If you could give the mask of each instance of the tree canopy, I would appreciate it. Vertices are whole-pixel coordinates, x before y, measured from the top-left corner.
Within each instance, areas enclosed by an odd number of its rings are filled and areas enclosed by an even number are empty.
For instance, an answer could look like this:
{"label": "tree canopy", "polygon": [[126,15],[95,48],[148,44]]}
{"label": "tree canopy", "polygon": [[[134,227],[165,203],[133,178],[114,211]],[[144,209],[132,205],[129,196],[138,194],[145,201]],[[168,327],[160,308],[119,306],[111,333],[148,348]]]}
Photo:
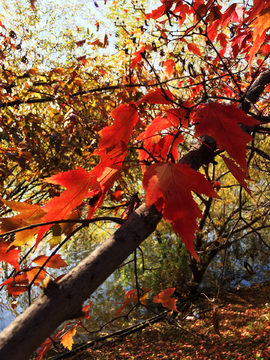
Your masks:
{"label": "tree canopy", "polygon": [[[146,307],[144,300],[152,290],[140,288],[140,271],[155,262],[164,261],[149,247],[137,247],[150,236],[156,247],[171,248],[170,258],[176,264],[181,257],[182,270],[185,262],[190,292],[195,292],[215,258],[220,262],[219,287],[233,258],[242,261],[249,274],[255,273],[251,263],[258,252],[269,256],[269,184],[267,176],[269,172],[269,55],[270,1],[237,2],[164,0],[152,7],[147,2],[121,1],[94,3],[106,15],[106,19],[90,16],[79,3],[66,2],[64,6],[40,0],[13,4],[16,10],[8,22],[8,16],[1,18],[0,83],[1,198],[0,259],[3,263],[3,280],[1,286],[15,299],[24,293],[28,293],[29,308],[0,335],[0,355],[5,356],[15,344],[21,344],[19,354],[24,353],[26,359],[39,345],[39,360],[58,339],[70,350],[73,342],[72,337],[84,317],[89,317],[90,304],[83,305],[95,289],[131,255],[137,287],[128,291],[115,316],[120,316],[130,302]],[[114,233],[106,240],[101,240],[98,248],[70,272],[57,278],[48,276],[51,268],[66,268],[64,247],[91,224],[109,221]],[[175,278],[152,296],[152,301],[177,312],[177,300],[172,298],[179,279]],[[61,330],[47,339],[62,322],[76,317],[72,326]],[[40,297],[32,303],[33,286],[43,287]],[[72,19],[65,29],[60,22]],[[39,325],[42,320],[47,323],[41,330]]]}

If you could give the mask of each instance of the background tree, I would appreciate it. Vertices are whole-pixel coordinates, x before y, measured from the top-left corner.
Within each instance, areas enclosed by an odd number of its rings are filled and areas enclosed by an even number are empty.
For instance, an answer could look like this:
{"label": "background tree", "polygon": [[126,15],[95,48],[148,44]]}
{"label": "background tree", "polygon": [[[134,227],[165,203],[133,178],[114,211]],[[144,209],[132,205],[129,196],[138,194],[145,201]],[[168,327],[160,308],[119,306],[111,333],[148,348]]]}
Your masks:
{"label": "background tree", "polygon": [[[222,265],[219,286],[233,254],[239,261],[244,253],[246,271],[254,272],[246,256],[254,257],[254,249],[269,254],[268,221],[268,182],[266,176],[269,167],[268,142],[268,85],[270,78],[267,68],[269,51],[268,36],[269,5],[267,1],[225,6],[216,1],[198,2],[165,1],[156,9],[146,11],[144,5],[133,2],[110,5],[109,13],[115,16],[115,35],[105,34],[103,39],[87,40],[93,48],[108,49],[101,57],[84,54],[63,63],[58,68],[50,60],[44,69],[27,66],[27,55],[15,29],[9,30],[3,25],[1,106],[2,150],[2,225],[1,259],[15,268],[2,284],[14,297],[27,291],[30,304],[32,285],[39,285],[46,275],[45,267],[64,267],[65,263],[58,253],[67,241],[84,227],[96,221],[111,220],[123,225],[106,241],[77,267],[63,278],[48,282],[44,292],[24,314],[2,333],[0,355],[8,354],[16,342],[19,354],[24,353],[26,357],[64,320],[82,317],[81,304],[133,252],[137,288],[126,295],[126,302],[136,299],[139,305],[144,306],[141,298],[145,295],[139,283],[138,263],[144,268],[144,254],[135,250],[156,228],[161,218],[170,223],[175,235],[164,242],[173,247],[176,262],[181,259],[181,270],[188,264],[192,276],[186,281],[191,292],[196,290],[209,266],[216,257]],[[68,44],[73,57],[77,49],[87,45],[86,39],[77,39],[61,44],[62,48]],[[48,241],[51,255],[36,256],[36,249]],[[166,228],[161,226],[155,236],[162,250]],[[118,53],[112,54],[107,45],[114,40]],[[41,355],[53,344],[50,338],[43,344]],[[182,270],[170,285],[176,287],[183,275]],[[18,65],[16,52],[23,53],[21,61],[26,67]],[[38,6],[35,2],[34,20],[38,20]],[[190,253],[186,258],[182,242]],[[46,318],[46,326],[38,328]],[[43,51],[50,48],[46,42]],[[139,207],[142,200],[146,203]]]}

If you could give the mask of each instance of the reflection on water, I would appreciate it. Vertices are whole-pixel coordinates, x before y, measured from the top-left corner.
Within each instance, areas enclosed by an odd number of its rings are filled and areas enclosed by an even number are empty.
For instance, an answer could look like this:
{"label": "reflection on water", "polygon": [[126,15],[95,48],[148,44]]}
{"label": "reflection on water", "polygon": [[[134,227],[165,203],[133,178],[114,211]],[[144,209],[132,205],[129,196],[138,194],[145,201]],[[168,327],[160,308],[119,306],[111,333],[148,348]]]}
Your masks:
{"label": "reflection on water", "polygon": [[13,321],[16,317],[16,315],[12,312],[10,310],[6,309],[4,304],[1,301],[1,308],[0,327],[0,331],[1,331]]}
{"label": "reflection on water", "polygon": [[[135,285],[125,286],[125,289],[118,281],[117,276],[114,274],[109,277],[97,291],[91,296],[90,300],[93,300],[90,313],[90,319],[84,320],[84,326],[90,331],[96,331],[105,324],[109,322],[106,326],[102,328],[101,333],[111,333],[122,329],[132,325],[137,322],[155,315],[155,313],[141,307],[135,308],[129,316],[128,318],[122,317],[112,322],[110,321],[116,317],[116,311],[121,307],[124,300],[125,291],[136,288]],[[89,340],[89,333],[81,328],[77,330],[77,340],[79,337],[81,341],[84,337]],[[126,315],[134,304],[135,303],[131,303],[122,311],[121,315]],[[157,312],[157,305],[150,300],[146,304]],[[94,333],[90,338],[96,338],[98,334]]]}

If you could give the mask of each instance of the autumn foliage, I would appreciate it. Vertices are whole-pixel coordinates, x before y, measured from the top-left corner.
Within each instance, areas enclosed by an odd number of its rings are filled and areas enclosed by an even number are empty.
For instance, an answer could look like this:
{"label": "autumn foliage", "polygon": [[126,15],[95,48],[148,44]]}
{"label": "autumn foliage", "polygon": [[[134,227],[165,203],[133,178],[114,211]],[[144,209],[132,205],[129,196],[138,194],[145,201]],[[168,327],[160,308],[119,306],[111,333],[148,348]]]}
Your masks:
{"label": "autumn foliage", "polygon": [[[209,249],[200,245],[197,235],[208,215],[212,199],[222,202],[225,192],[219,193],[221,187],[237,186],[239,198],[246,191],[245,197],[253,195],[253,180],[250,170],[253,158],[257,156],[269,160],[265,150],[257,150],[261,141],[268,142],[269,100],[267,91],[260,97],[270,80],[268,71],[270,15],[270,2],[255,0],[252,6],[233,3],[228,6],[219,1],[164,1],[149,12],[140,12],[136,29],[125,28],[125,24],[119,24],[119,78],[109,77],[112,67],[86,55],[78,56],[73,65],[48,70],[45,75],[34,67],[17,72],[6,69],[10,52],[20,52],[16,38],[1,22],[2,40],[1,58],[3,78],[1,83],[0,106],[3,110],[1,129],[3,133],[1,156],[2,213],[1,224],[0,259],[16,270],[1,284],[14,298],[46,280],[49,268],[65,267],[66,263],[60,252],[61,246],[81,228],[95,221],[95,217],[102,216],[102,212],[109,200],[114,213],[120,216],[119,224],[123,223],[140,203],[132,203],[129,186],[136,173],[141,199],[149,207],[153,206],[171,226],[189,251],[192,260],[205,266],[202,252]],[[77,326],[81,326],[80,320],[45,342],[39,352],[39,360],[48,351],[57,335],[65,347],[71,349]],[[23,176],[28,183],[37,182],[38,193],[45,196],[31,196],[31,190],[19,197],[14,196],[10,181],[13,177],[18,184]],[[177,312],[177,300],[171,297],[176,288],[168,288],[155,295],[153,301]],[[22,260],[27,248],[33,246],[32,252],[37,251],[39,244],[48,240],[52,251],[51,255],[37,255],[27,264]],[[109,49],[110,37],[108,33],[102,43],[98,38],[90,41],[76,39],[75,44],[79,49],[89,44],[93,50]],[[132,300],[143,304],[141,289],[127,291],[123,304],[116,312],[117,317]],[[6,109],[25,107],[28,113],[24,116],[19,110],[10,116]],[[54,119],[57,124],[52,134],[50,125],[41,126],[42,115],[48,124]],[[220,175],[225,167],[231,177],[228,181]],[[207,156],[192,155],[192,151],[207,151]],[[38,2],[31,1],[32,11],[38,11]],[[22,134],[17,139],[9,124]],[[131,1],[126,16],[135,11]],[[255,82],[264,78],[262,85]],[[89,307],[84,310],[89,317]]]}

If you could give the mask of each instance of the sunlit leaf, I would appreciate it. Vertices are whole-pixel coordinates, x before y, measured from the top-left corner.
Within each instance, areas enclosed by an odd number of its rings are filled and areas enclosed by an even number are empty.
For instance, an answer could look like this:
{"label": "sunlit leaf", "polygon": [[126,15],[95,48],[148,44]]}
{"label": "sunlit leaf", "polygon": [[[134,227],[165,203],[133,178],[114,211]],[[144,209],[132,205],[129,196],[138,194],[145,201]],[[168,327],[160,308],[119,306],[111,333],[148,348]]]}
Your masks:
{"label": "sunlit leaf", "polygon": [[70,329],[63,335],[61,342],[62,345],[70,350],[72,349],[72,346],[74,342],[73,337],[76,333],[76,327],[74,327]]}
{"label": "sunlit leaf", "polygon": [[174,311],[178,312],[176,305],[177,300],[171,297],[173,294],[175,290],[175,288],[168,288],[156,295],[153,301],[156,303],[161,303],[163,307],[166,307]]}
{"label": "sunlit leaf", "polygon": [[[67,266],[66,262],[63,260],[59,254],[55,254],[57,255],[53,255],[49,261],[44,265],[45,267],[58,268]],[[46,256],[40,255],[33,260],[34,263],[40,266],[42,266],[49,257],[50,256]]]}

